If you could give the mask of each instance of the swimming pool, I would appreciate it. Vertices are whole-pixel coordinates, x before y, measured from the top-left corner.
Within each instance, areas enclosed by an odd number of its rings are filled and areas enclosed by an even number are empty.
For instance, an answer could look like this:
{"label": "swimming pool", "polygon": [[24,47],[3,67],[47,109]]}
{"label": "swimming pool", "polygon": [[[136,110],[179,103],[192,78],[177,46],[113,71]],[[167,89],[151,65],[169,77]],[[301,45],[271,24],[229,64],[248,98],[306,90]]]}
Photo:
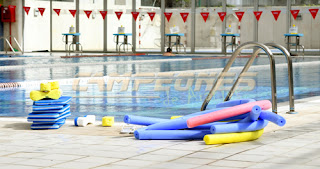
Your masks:
{"label": "swimming pool", "polygon": [[[225,65],[229,59],[216,59],[205,56],[188,56],[166,57],[154,55],[146,56],[125,56],[90,58],[74,58],[62,59],[58,57],[38,57],[0,58],[0,83],[11,82],[22,82],[26,84],[24,88],[7,89],[1,90],[1,99],[0,116],[13,116],[26,117],[32,110],[32,102],[29,97],[30,91],[37,88],[42,80],[59,80],[64,94],[74,97],[71,103],[72,118],[88,114],[96,114],[100,120],[103,116],[115,116],[117,121],[122,121],[122,117],[126,114],[168,118],[174,115],[183,115],[199,111],[203,101],[207,94],[205,81],[209,82],[208,89],[211,89],[210,84]],[[294,58],[294,81],[296,98],[307,97],[314,95],[320,95],[320,58]],[[242,87],[243,91],[237,90],[231,99],[248,98],[253,98],[258,100],[271,98],[269,62],[268,57],[258,57],[249,71],[256,72],[256,76],[246,77],[255,83],[254,87],[250,88],[244,83]],[[277,88],[278,102],[288,100],[288,82],[286,61],[284,57],[276,57],[277,79]],[[230,81],[234,80],[246,62],[249,58],[237,58],[230,72],[236,72],[227,77]],[[221,102],[228,91],[219,90],[207,108],[213,107],[215,103]],[[74,90],[71,85],[75,83],[75,79],[80,79],[80,87],[89,87],[84,91]],[[91,79],[103,80],[104,86],[87,83]],[[91,77],[75,77],[79,74],[91,74]],[[107,90],[109,85],[109,91],[102,91],[103,86]],[[125,86],[123,82],[128,82]],[[227,83],[226,87],[231,86]]]}

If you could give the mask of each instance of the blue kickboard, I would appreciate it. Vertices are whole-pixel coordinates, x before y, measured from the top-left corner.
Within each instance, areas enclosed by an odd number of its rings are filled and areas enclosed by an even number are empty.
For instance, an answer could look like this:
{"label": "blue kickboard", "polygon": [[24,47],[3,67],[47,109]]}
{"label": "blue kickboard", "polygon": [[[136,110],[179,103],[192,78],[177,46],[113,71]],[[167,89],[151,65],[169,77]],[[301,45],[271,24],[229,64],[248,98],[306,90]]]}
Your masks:
{"label": "blue kickboard", "polygon": [[64,112],[56,113],[30,113],[28,116],[28,118],[32,118],[33,119],[38,118],[42,119],[43,118],[48,118],[53,119],[58,118],[62,115],[68,112],[70,112],[70,108],[67,109],[66,108]]}
{"label": "blue kickboard", "polygon": [[28,117],[27,120],[29,122],[37,122],[35,123],[41,122],[45,123],[46,122],[56,122],[62,119],[69,117],[71,115],[70,111],[66,111],[66,112],[62,114],[57,118],[42,118],[36,117],[38,118]]}
{"label": "blue kickboard", "polygon": [[45,125],[52,125],[56,124],[60,125],[61,124],[65,124],[66,119],[64,118],[57,121],[53,122],[33,122],[33,124],[38,125],[42,124]]}
{"label": "blue kickboard", "polygon": [[60,113],[66,111],[68,109],[70,109],[70,105],[68,104],[66,104],[62,109],[48,110],[33,110],[32,114],[33,113],[35,114],[48,113]]}
{"label": "blue kickboard", "polygon": [[34,105],[63,105],[69,103],[71,101],[72,97],[68,96],[62,96],[59,99],[55,100],[42,100],[36,101],[35,100]]}
{"label": "blue kickboard", "polygon": [[31,127],[31,129],[36,130],[43,130],[54,129],[58,129],[64,124],[55,124],[51,125],[43,124],[32,124]]}
{"label": "blue kickboard", "polygon": [[61,109],[66,105],[43,105],[41,106],[33,105],[33,109],[34,111],[45,110],[54,110]]}

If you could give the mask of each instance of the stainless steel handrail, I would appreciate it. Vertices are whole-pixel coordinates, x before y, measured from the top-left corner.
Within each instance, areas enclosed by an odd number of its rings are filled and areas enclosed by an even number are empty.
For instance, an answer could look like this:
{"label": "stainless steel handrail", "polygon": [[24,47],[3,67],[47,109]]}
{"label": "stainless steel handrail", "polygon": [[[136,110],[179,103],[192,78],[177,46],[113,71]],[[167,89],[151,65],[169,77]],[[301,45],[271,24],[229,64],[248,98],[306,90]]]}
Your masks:
{"label": "stainless steel handrail", "polygon": [[[294,99],[294,89],[293,80],[292,61],[291,56],[289,52],[288,52],[286,48],[278,44],[274,43],[267,43],[264,45],[269,46],[279,49],[285,56],[287,60],[288,66],[288,77],[289,95],[289,103],[290,109],[287,113],[291,114],[295,114],[298,112],[295,112]],[[249,68],[253,62],[255,58],[255,56],[257,56],[262,49],[259,48],[253,53],[251,58],[249,59],[247,63],[238,77],[238,78],[234,84],[226,97],[224,101],[229,101],[231,98],[239,82],[243,76],[242,76]]]}
{"label": "stainless steel handrail", "polygon": [[[14,54],[15,52],[13,48],[7,38],[3,37],[0,37],[0,39],[3,39],[7,42],[3,44],[7,45],[5,44],[9,45],[10,48],[13,52]],[[7,46],[4,46],[4,48],[7,55],[8,50],[7,52]]]}
{"label": "stainless steel handrail", "polygon": [[[270,49],[265,45],[261,43],[257,42],[246,42],[238,47],[232,55],[227,64],[219,75],[208,95],[204,101],[201,108],[201,111],[205,110],[208,104],[212,98],[214,94],[222,82],[221,78],[224,76],[225,72],[227,72],[230,68],[238,55],[239,55],[242,50],[243,49],[251,47],[258,47],[265,51],[266,53],[269,57],[270,65],[271,81],[271,85],[272,105],[272,111],[277,114],[277,103],[276,84],[275,61],[272,53]],[[256,55],[252,55],[246,66],[243,68],[249,69],[249,68],[253,61]]]}
{"label": "stainless steel handrail", "polygon": [[7,38],[8,40],[11,36],[13,38],[21,53],[25,53],[24,52],[21,46],[18,42],[16,38],[14,36],[11,35],[7,36]]}

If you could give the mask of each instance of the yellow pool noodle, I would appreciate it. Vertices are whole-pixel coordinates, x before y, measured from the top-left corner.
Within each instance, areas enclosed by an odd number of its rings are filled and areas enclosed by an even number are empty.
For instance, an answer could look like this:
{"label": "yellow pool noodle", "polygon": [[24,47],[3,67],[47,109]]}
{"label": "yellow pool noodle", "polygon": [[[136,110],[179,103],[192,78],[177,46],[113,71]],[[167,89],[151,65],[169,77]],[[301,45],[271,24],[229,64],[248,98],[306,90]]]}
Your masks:
{"label": "yellow pool noodle", "polygon": [[183,116],[171,116],[170,120],[171,118],[171,120],[174,119],[182,117]]}
{"label": "yellow pool noodle", "polygon": [[218,134],[210,134],[205,136],[204,139],[204,140],[207,145],[216,144],[234,143],[239,142],[249,141],[257,139],[263,134],[264,130],[265,129],[263,129],[259,130],[250,132],[232,133]]}

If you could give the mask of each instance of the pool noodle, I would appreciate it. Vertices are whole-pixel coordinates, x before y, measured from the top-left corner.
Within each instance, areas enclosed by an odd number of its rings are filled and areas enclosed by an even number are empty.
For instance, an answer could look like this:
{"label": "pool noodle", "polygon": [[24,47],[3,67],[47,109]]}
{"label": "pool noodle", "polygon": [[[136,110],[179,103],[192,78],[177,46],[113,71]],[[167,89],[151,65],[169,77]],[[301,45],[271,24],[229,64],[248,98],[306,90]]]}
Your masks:
{"label": "pool noodle", "polygon": [[265,110],[271,108],[272,105],[270,101],[268,100],[261,100],[263,101],[259,101],[247,103],[235,106],[221,110],[216,111],[211,113],[206,114],[190,118],[187,120],[187,124],[188,128],[191,128],[204,124],[217,121],[231,117],[239,115],[244,114],[251,111],[252,107],[256,105],[260,106],[263,109],[261,110]]}
{"label": "pool noodle", "polygon": [[[124,122],[130,124],[145,125],[149,125],[157,123],[166,121],[166,119],[157,118],[149,117],[138,116],[130,115],[126,115],[124,118]],[[219,105],[219,109],[227,108],[228,105],[232,105],[233,106],[237,104],[243,104],[249,102],[256,101],[252,99],[238,99],[240,100],[227,101],[222,103],[216,104]],[[216,110],[215,108],[214,110],[210,110],[198,112],[186,115],[186,116],[183,117],[193,117],[199,115],[206,114],[204,113],[210,112]],[[246,117],[246,115],[241,115],[239,116],[233,117],[226,119],[222,119],[225,120],[225,121],[237,119],[242,119]]]}
{"label": "pool noodle", "polygon": [[[218,108],[209,110],[202,111],[195,113],[190,114],[179,118],[170,120],[170,121],[158,123],[148,126],[148,129],[146,130],[172,130],[183,129],[188,128],[187,121],[189,119],[197,116],[215,112],[219,110],[226,109],[228,108],[226,107],[222,107]],[[224,106],[228,104],[226,103],[233,102],[233,105],[237,103],[239,104],[246,103],[247,103],[253,100],[251,99],[243,99],[235,101],[231,101],[224,102]],[[227,118],[232,118],[231,116],[229,117],[223,118],[224,121]],[[245,115],[241,117],[240,118],[242,118],[246,117]],[[236,119],[240,119],[239,118],[238,116]],[[239,115],[241,115],[240,113]],[[220,120],[222,120],[221,118]],[[233,118],[232,120],[234,120]]]}
{"label": "pool noodle", "polygon": [[209,134],[205,136],[203,140],[204,140],[207,145],[214,144],[219,144],[232,143],[248,141],[254,140],[259,138],[263,133],[264,129],[259,130],[250,132],[234,133],[216,134]]}
{"label": "pool noodle", "polygon": [[287,123],[286,122],[285,118],[284,118],[281,116],[272,112],[266,111],[262,110],[264,111],[261,111],[259,118],[265,120],[267,120],[276,124],[279,126],[283,126]]}
{"label": "pool noodle", "polygon": [[256,121],[259,117],[261,112],[261,107],[259,106],[253,106],[253,107],[248,116],[245,118],[239,121],[241,123],[252,122]]}
{"label": "pool noodle", "polygon": [[216,108],[227,107],[231,107],[242,104],[253,102],[257,101],[253,99],[238,99],[240,100],[235,100],[223,102],[216,105]]}
{"label": "pool noodle", "polygon": [[131,115],[125,115],[124,118],[124,122],[129,124],[146,125],[146,126],[151,125],[156,123],[165,122],[169,120],[167,119],[155,118],[151,117],[147,117]]}
{"label": "pool noodle", "polygon": [[[124,120],[124,122],[129,124],[146,125],[151,125],[157,123],[166,122],[170,121],[169,119],[165,119],[150,117],[139,116],[131,115],[125,115]],[[187,118],[196,116],[212,112],[213,111],[224,109],[225,108],[217,108],[219,109],[214,109],[203,111],[198,112],[186,115],[179,118],[175,118],[178,119],[179,119],[183,117],[187,117]],[[175,119],[171,119],[171,120],[175,120]]]}
{"label": "pool noodle", "polygon": [[143,130],[139,129],[134,132],[135,138],[141,140],[193,140],[198,139],[196,140],[203,139],[205,135],[210,134],[210,130]]}
{"label": "pool noodle", "polygon": [[194,117],[198,115],[202,115],[208,113],[209,113],[223,109],[226,109],[224,108],[216,108],[218,109],[213,109],[199,112],[195,113],[189,115],[174,119],[163,122],[153,124],[148,126],[147,129],[148,130],[175,130],[188,128],[187,124],[187,120],[190,118]]}
{"label": "pool noodle", "polygon": [[249,117],[249,113],[244,113],[246,114],[240,114],[242,115],[235,116],[220,120],[218,120],[222,122],[226,121],[241,120],[247,117],[248,115]]}
{"label": "pool noodle", "polygon": [[[131,115],[126,115],[124,118],[124,122],[129,124],[144,125],[146,126],[151,125],[157,123],[171,121],[168,119],[163,119],[159,118],[147,117]],[[210,123],[198,126],[191,129],[205,129],[210,130],[211,126],[214,125],[227,124],[231,122],[213,122],[215,123]]]}
{"label": "pool noodle", "polygon": [[[240,100],[235,100],[223,102],[216,105],[216,108],[228,107],[232,107],[237,105],[253,102],[257,101],[253,99],[238,99]],[[237,116],[232,117],[220,120],[222,121],[226,121],[235,120],[242,119],[246,118],[249,114],[250,113],[245,113],[247,114],[244,114]]]}
{"label": "pool noodle", "polygon": [[250,131],[254,131],[262,129],[266,127],[268,123],[268,121],[266,120],[258,120],[258,121],[243,123],[234,123],[219,125],[212,125],[210,130],[212,134],[229,133],[246,132]]}

